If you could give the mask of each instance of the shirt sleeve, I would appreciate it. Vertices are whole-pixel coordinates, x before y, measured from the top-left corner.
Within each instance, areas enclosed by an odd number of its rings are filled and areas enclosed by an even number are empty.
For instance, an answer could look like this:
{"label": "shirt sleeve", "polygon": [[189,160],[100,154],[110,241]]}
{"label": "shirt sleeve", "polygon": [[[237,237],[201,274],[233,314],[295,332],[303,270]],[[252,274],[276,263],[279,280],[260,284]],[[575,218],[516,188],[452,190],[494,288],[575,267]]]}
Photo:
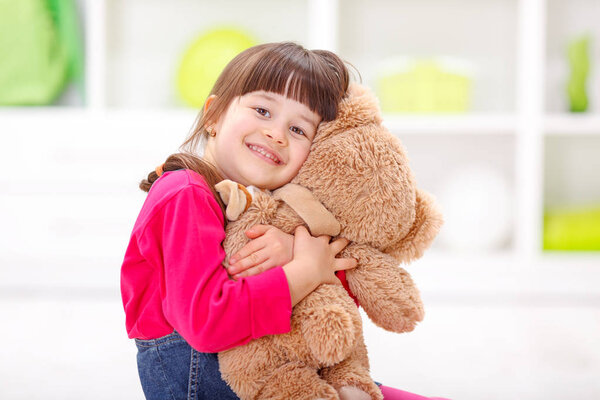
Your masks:
{"label": "shirt sleeve", "polygon": [[217,352],[241,345],[261,336],[289,332],[292,307],[287,279],[282,267],[274,268],[261,274],[234,281],[230,279],[222,265],[225,255],[221,243],[225,237],[221,209],[212,195],[198,186],[190,185],[183,188],[164,205],[152,218],[139,237],[139,244],[142,254],[159,272],[161,298],[163,311],[167,320],[188,342],[195,349],[202,352]]}

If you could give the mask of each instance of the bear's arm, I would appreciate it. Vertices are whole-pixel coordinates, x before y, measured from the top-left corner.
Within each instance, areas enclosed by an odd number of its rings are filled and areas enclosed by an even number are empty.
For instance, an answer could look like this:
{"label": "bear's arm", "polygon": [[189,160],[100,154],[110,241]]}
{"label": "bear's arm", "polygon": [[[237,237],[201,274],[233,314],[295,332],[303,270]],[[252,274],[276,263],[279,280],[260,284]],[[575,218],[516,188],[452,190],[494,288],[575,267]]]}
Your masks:
{"label": "bear's arm", "polygon": [[352,257],[358,260],[358,267],[346,272],[349,287],[371,320],[380,327],[389,331],[400,333],[413,330],[418,322],[423,321],[424,311],[420,294],[408,272],[399,266],[394,258],[366,245],[350,244],[343,252],[343,257]]}

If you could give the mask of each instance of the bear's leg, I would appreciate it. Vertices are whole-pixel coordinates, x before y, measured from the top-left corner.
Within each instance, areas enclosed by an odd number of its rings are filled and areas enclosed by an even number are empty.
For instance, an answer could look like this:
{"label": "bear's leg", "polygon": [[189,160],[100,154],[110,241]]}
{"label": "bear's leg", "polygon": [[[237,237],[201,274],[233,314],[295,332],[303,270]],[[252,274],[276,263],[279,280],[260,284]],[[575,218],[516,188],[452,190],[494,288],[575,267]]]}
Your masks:
{"label": "bear's leg", "polygon": [[358,397],[351,392],[355,392],[355,388],[359,389],[366,393],[372,400],[382,400],[383,396],[379,388],[372,379],[369,372],[369,365],[367,352],[362,333],[360,333],[354,350],[350,356],[341,362],[333,366],[321,369],[320,376],[337,390],[340,392],[340,397],[343,399],[345,392],[349,392],[351,396]]}
{"label": "bear's leg", "polygon": [[339,393],[340,400],[371,400],[371,396],[365,392],[353,386],[344,386],[338,390],[338,395]]}
{"label": "bear's leg", "polygon": [[341,361],[350,355],[354,350],[356,339],[362,329],[361,318],[356,306],[345,290],[342,285],[325,284],[320,286],[294,308],[294,313],[301,322],[301,331],[307,345],[315,359],[322,365],[332,365]]}
{"label": "bear's leg", "polygon": [[324,399],[329,400],[340,400],[337,391],[323,380],[320,377],[315,369],[300,363],[288,363],[283,366],[279,367],[270,377],[268,381],[263,387],[257,397],[257,399],[272,400],[287,400],[291,399],[306,400]]}
{"label": "bear's leg", "polygon": [[372,380],[368,371],[356,363],[345,361],[336,365],[322,370],[321,377],[339,391],[342,398],[346,392],[350,393],[356,391],[355,388],[364,392],[368,395],[367,397],[373,400],[382,400],[383,396],[380,389]]}

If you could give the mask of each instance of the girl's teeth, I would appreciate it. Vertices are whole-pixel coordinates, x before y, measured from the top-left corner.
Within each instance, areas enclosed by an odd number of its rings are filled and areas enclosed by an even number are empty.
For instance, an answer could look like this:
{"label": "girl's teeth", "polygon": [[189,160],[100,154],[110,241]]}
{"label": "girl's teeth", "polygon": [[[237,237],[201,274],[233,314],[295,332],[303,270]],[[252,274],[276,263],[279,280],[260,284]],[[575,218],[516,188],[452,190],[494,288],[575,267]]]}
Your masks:
{"label": "girl's teeth", "polygon": [[265,152],[262,148],[252,145],[248,147],[250,147],[253,150],[258,152],[261,154],[277,163],[279,163],[279,160],[272,155],[272,154]]}

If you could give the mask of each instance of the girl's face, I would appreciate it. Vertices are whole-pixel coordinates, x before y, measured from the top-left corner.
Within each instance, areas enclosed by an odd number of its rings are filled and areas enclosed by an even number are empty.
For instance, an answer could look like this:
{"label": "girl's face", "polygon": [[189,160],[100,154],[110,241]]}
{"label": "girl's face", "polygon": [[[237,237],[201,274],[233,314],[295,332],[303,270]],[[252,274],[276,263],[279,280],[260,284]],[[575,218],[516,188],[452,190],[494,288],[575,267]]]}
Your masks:
{"label": "girl's face", "polygon": [[247,186],[252,185],[262,189],[276,189],[290,182],[297,173],[307,157],[321,117],[303,104],[279,94],[263,91],[255,91],[233,99],[230,105],[214,126],[215,136],[209,138],[205,149],[204,158],[215,166],[224,177]]}

